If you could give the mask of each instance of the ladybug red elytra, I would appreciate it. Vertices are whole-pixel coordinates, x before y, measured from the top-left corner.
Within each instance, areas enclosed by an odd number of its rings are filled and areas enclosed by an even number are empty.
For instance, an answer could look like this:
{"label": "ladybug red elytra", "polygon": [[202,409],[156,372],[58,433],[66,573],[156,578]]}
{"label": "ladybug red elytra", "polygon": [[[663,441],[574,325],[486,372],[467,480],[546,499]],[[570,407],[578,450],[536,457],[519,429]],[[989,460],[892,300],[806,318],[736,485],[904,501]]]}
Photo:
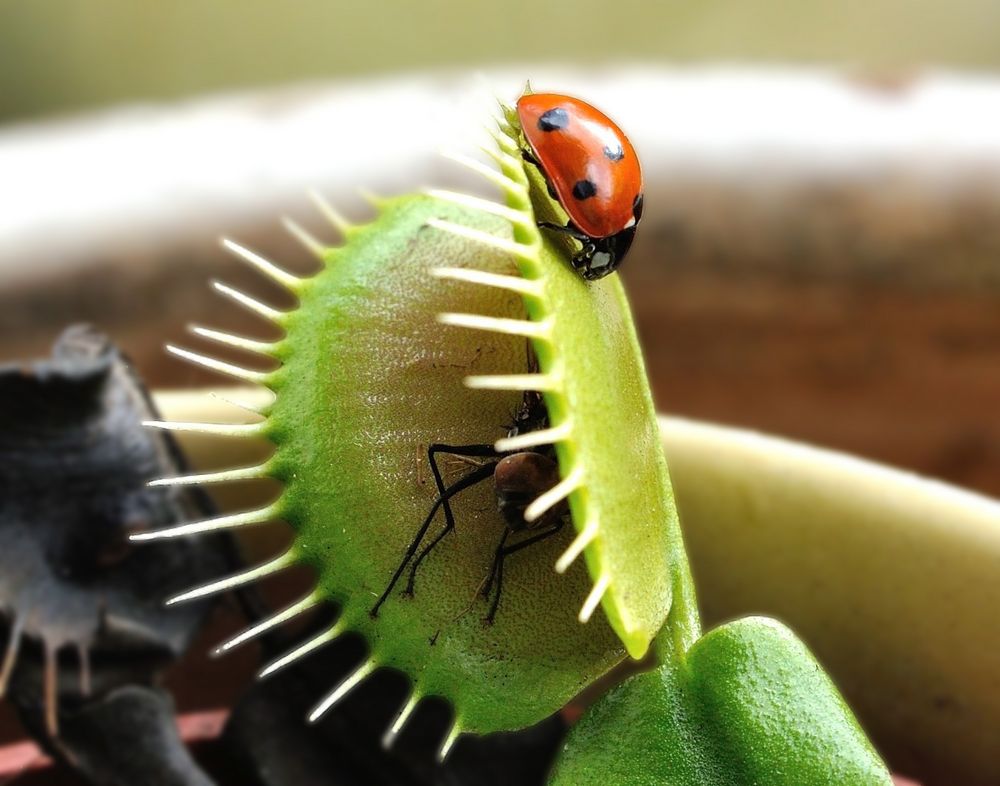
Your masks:
{"label": "ladybug red elytra", "polygon": [[584,246],[572,259],[574,267],[588,280],[599,279],[615,270],[631,246],[642,211],[643,187],[641,168],[633,146],[614,122],[600,111],[582,100],[559,94],[534,93],[523,95],[517,102],[517,112],[523,134],[530,149],[523,152],[526,160],[540,168],[548,184],[550,193],[560,204],[571,219],[566,227],[542,221],[540,227],[568,234]]}

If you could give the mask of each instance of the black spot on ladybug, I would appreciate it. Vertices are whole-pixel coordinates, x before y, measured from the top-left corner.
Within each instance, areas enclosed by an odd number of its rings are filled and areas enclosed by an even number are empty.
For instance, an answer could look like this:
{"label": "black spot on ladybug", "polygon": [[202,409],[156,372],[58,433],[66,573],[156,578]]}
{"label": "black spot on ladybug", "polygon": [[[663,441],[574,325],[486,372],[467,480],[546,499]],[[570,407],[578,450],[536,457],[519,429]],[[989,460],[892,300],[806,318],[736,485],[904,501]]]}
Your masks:
{"label": "black spot on ladybug", "polygon": [[538,128],[544,132],[549,132],[562,129],[567,127],[569,123],[569,117],[567,111],[563,108],[557,107],[547,111],[539,117],[538,124]]}
{"label": "black spot on ladybug", "polygon": [[603,150],[605,157],[614,162],[618,162],[624,158],[624,151],[622,147],[618,142],[613,145],[605,146]]}
{"label": "black spot on ladybug", "polygon": [[573,187],[572,192],[574,198],[581,201],[593,197],[596,193],[596,185],[590,180],[584,179],[576,182]]}

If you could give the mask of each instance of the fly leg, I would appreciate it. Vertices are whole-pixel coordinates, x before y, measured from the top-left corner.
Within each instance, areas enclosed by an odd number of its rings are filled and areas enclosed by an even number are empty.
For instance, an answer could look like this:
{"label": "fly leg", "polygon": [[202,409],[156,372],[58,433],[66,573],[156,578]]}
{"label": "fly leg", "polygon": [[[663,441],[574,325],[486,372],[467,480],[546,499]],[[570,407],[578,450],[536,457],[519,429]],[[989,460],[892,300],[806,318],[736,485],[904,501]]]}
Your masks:
{"label": "fly leg", "polygon": [[546,529],[534,535],[509,546],[505,544],[510,531],[507,527],[497,547],[491,572],[483,593],[484,597],[488,597],[493,590],[495,583],[495,594],[488,613],[485,620],[488,624],[492,624],[498,610],[502,588],[504,560],[510,555],[552,536],[559,532],[565,524],[565,517],[560,517],[558,521]]}
{"label": "fly leg", "polygon": [[388,585],[371,610],[370,615],[376,617],[381,606],[385,601],[398,581],[406,567],[415,554],[427,532],[439,507],[446,504],[449,499],[465,489],[478,483],[492,475],[495,466],[491,464],[478,468],[448,487],[438,496],[414,538],[409,545],[401,562]]}
{"label": "fly leg", "polygon": [[[446,489],[436,459],[437,454],[445,454],[463,457],[479,457],[498,458],[499,454],[495,450],[492,445],[483,444],[461,445],[456,446],[437,443],[430,445],[428,449],[428,461],[431,467],[439,497],[445,497]],[[448,529],[454,528],[454,517],[448,499],[444,499],[442,503]]]}
{"label": "fly leg", "polygon": [[[446,535],[455,528],[454,518],[446,516],[446,525],[420,552],[412,563],[406,588],[403,593],[412,597],[414,591],[414,587],[417,570],[422,562]],[[472,485],[492,476],[496,465],[495,461],[478,468],[471,473],[465,478],[476,476],[476,480],[468,485]],[[447,500],[443,503],[447,506]]]}

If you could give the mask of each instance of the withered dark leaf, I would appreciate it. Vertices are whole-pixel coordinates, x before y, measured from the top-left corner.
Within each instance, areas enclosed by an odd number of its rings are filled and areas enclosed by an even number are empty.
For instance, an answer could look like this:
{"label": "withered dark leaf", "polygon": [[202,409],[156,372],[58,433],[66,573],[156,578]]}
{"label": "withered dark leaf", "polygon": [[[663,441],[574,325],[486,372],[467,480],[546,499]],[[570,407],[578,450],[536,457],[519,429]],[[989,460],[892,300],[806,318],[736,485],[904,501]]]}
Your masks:
{"label": "withered dark leaf", "polygon": [[60,742],[56,733],[60,707],[78,714],[110,691],[127,684],[151,684],[159,670],[186,649],[208,610],[206,602],[165,609],[163,601],[172,594],[229,570],[230,542],[223,536],[166,542],[153,549],[134,546],[127,540],[130,532],[164,527],[212,514],[209,498],[196,489],[148,488],[148,480],[183,473],[185,464],[170,436],[142,428],[141,421],[158,417],[148,395],[117,349],[106,337],[85,326],[75,326],[63,333],[48,360],[0,366],[0,643],[0,695],[7,689],[28,723],[58,755]]}

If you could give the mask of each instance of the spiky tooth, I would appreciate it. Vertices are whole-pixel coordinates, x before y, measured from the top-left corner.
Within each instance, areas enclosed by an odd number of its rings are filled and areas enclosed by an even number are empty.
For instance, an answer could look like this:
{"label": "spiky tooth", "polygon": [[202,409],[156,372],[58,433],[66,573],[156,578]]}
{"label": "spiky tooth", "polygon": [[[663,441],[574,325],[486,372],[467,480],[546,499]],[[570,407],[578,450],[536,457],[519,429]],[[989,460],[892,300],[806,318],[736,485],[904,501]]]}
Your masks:
{"label": "spiky tooth", "polygon": [[496,119],[496,128],[490,127],[485,128],[498,147],[506,153],[515,156],[520,152],[516,144],[504,130],[506,126],[506,122]]}
{"label": "spiky tooth", "polygon": [[188,328],[191,333],[223,345],[232,347],[259,354],[265,355],[269,357],[273,356],[277,346],[275,343],[255,340],[217,330],[191,324]]}
{"label": "spiky tooth", "polygon": [[21,643],[24,625],[24,616],[15,616],[9,630],[6,648],[0,670],[0,700],[5,696],[9,682],[15,666]]}
{"label": "spiky tooth", "polygon": [[373,207],[379,210],[383,208],[387,201],[387,199],[368,187],[358,187],[357,190],[358,195],[365,201]]}
{"label": "spiky tooth", "polygon": [[343,629],[339,622],[326,630],[267,665],[259,672],[258,676],[261,680],[281,670],[296,661],[337,638],[341,633]]}
{"label": "spiky tooth", "polygon": [[189,536],[248,525],[265,523],[277,517],[278,511],[277,504],[272,504],[259,509],[202,520],[155,531],[135,533],[130,536],[130,540],[134,542],[140,542]]}
{"label": "spiky tooth", "polygon": [[603,573],[592,588],[579,612],[578,618],[581,623],[587,623],[596,609],[609,586],[610,582],[610,578],[609,574]]}
{"label": "spiky tooth", "polygon": [[249,628],[216,648],[212,654],[216,656],[220,656],[284,623],[320,604],[321,600],[316,593],[311,593],[290,606]]}
{"label": "spiky tooth", "polygon": [[513,209],[505,205],[489,200],[474,196],[441,189],[428,189],[426,192],[429,196],[461,206],[495,215],[503,218],[512,223],[528,226],[533,224],[533,219],[521,211]]}
{"label": "spiky tooth", "polygon": [[262,415],[271,404],[260,406],[246,401],[242,401],[227,395],[223,395],[216,391],[209,391],[208,395],[215,399],[257,415]]}
{"label": "spiky tooth", "polygon": [[465,378],[464,383],[470,389],[532,391],[556,391],[561,389],[559,379],[551,374],[530,373],[526,374],[496,375],[487,375],[469,376]]}
{"label": "spiky tooth", "polygon": [[383,211],[388,205],[390,200],[375,191],[369,187],[356,187],[356,192],[361,198],[378,212]]}
{"label": "spiky tooth", "polygon": [[437,321],[443,324],[531,338],[545,339],[550,336],[552,326],[551,319],[535,322],[528,320],[489,317],[475,314],[457,313],[443,313],[438,315]]}
{"label": "spiky tooth", "polygon": [[427,222],[428,225],[457,236],[513,255],[524,255],[531,252],[527,247],[511,239],[500,237],[484,231],[452,222],[434,218],[430,218]]}
{"label": "spiky tooth", "polygon": [[459,153],[444,151],[443,156],[459,164],[484,177],[510,195],[520,198],[527,198],[527,190],[524,185],[513,180],[503,173],[496,170],[482,162]]}
{"label": "spiky tooth", "polygon": [[308,194],[313,203],[319,211],[341,234],[346,235],[350,234],[355,227],[338,211],[316,190],[310,190]]}
{"label": "spiky tooth", "polygon": [[385,750],[391,748],[402,729],[418,705],[421,698],[422,697],[415,689],[408,697],[390,726],[386,731],[381,740],[382,746]]}
{"label": "spiky tooth", "polygon": [[166,601],[167,606],[198,599],[229,590],[269,576],[295,564],[297,558],[294,551],[290,550],[274,559],[258,566],[223,578],[177,595]]}
{"label": "spiky tooth", "polygon": [[599,531],[599,527],[596,521],[590,520],[577,535],[569,546],[559,558],[555,564],[555,571],[561,574],[565,572],[568,568],[583,552],[586,548],[596,537]]}
{"label": "spiky tooth", "polygon": [[83,697],[89,697],[92,691],[92,687],[90,657],[89,650],[86,644],[82,642],[78,642],[76,646],[79,668],[79,684],[80,692]]}
{"label": "spiky tooth", "polygon": [[195,485],[202,485],[243,480],[253,480],[267,477],[267,464],[220,471],[156,479],[149,482],[148,487],[165,487]]}
{"label": "spiky tooth", "polygon": [[529,432],[511,437],[501,438],[494,443],[494,449],[500,453],[517,451],[540,446],[554,444],[568,438],[571,434],[571,423],[567,421],[558,426]]}
{"label": "spiky tooth", "polygon": [[438,751],[437,756],[438,761],[443,763],[446,759],[452,748],[462,732],[458,719],[453,722]]}
{"label": "spiky tooth", "polygon": [[265,422],[246,424],[202,423],[196,422],[162,421],[149,420],[141,422],[144,427],[173,431],[179,431],[217,436],[238,437],[256,437],[264,433]]}
{"label": "spiky tooth", "polygon": [[311,712],[308,719],[310,723],[316,722],[349,692],[376,669],[377,665],[374,659],[370,658],[364,662],[350,675],[346,678],[326,697]]}
{"label": "spiky tooth", "polygon": [[541,494],[525,509],[523,516],[525,521],[529,523],[537,520],[549,510],[567,497],[581,486],[583,482],[583,471],[578,465],[564,478],[554,486]]}
{"label": "spiky tooth", "polygon": [[268,380],[269,374],[251,370],[179,347],[167,344],[166,348],[168,352],[191,363],[249,383],[263,384]]}
{"label": "spiky tooth", "polygon": [[490,147],[484,147],[480,148],[486,153],[501,167],[501,171],[506,172],[520,166],[520,161],[505,151]]}
{"label": "spiky tooth", "polygon": [[431,275],[439,278],[472,283],[503,289],[525,295],[540,297],[544,291],[542,286],[539,282],[517,276],[498,274],[475,269],[442,267],[430,269]]}
{"label": "spiky tooth", "polygon": [[285,270],[271,261],[239,244],[227,238],[222,238],[221,243],[223,247],[274,281],[292,291],[296,291],[303,279]]}
{"label": "spiky tooth", "polygon": [[265,304],[246,294],[230,286],[218,281],[213,281],[212,285],[217,291],[262,317],[276,323],[280,323],[286,313]]}
{"label": "spiky tooth", "polygon": [[43,639],[44,662],[43,684],[45,719],[46,729],[52,738],[58,738],[58,647],[54,646],[48,639]]}
{"label": "spiky tooth", "polygon": [[297,240],[302,244],[304,248],[320,260],[323,260],[325,256],[325,246],[300,225],[287,216],[282,218],[283,227]]}

